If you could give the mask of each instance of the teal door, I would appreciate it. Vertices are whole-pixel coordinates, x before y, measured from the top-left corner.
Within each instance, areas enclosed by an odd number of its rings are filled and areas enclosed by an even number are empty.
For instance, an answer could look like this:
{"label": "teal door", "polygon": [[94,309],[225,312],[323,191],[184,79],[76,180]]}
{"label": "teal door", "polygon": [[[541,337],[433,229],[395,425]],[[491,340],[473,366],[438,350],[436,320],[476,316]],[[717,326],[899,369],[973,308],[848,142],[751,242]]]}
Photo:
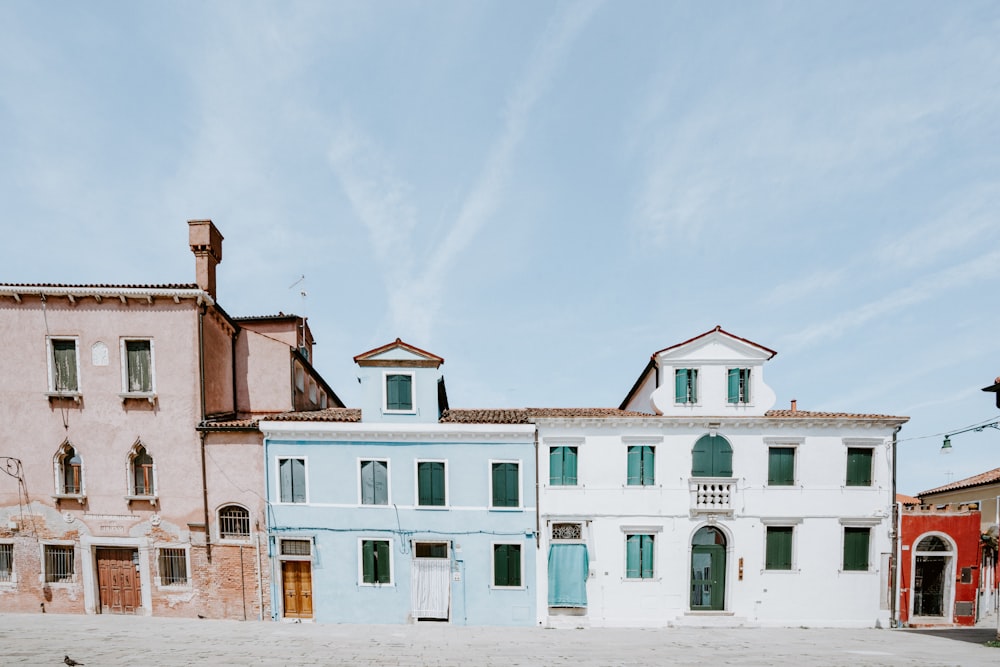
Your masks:
{"label": "teal door", "polygon": [[725,536],[719,530],[709,527],[704,527],[697,532],[692,542],[691,575],[691,597],[690,604],[691,610],[704,611],[725,610],[726,554]]}

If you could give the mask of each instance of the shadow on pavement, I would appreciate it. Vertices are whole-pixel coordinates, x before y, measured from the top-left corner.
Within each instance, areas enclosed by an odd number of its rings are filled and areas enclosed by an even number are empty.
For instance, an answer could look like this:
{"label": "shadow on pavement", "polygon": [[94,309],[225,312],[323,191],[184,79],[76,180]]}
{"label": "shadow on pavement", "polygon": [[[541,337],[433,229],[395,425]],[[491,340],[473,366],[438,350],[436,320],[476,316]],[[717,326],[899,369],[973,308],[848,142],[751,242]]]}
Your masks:
{"label": "shadow on pavement", "polygon": [[[979,627],[966,627],[964,628],[921,629],[909,628],[902,629],[902,632],[918,634],[929,636],[934,636],[942,638],[980,644],[984,644],[997,638],[997,632],[996,628]],[[1000,649],[998,649],[998,660],[1000,660]]]}

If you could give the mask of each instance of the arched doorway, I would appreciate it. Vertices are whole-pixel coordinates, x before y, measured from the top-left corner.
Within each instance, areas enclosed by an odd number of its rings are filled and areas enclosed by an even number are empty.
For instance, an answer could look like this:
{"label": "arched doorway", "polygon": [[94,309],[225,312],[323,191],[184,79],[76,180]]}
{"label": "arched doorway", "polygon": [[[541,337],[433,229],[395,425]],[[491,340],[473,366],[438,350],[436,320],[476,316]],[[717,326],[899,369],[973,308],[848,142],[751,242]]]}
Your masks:
{"label": "arched doorway", "polygon": [[930,535],[921,539],[914,548],[913,587],[913,606],[912,617],[935,617],[947,622],[951,620],[951,585],[954,550],[949,541],[937,535]]}
{"label": "arched doorway", "polygon": [[692,540],[691,573],[691,594],[690,605],[692,611],[720,611],[725,609],[726,555],[726,538],[720,529],[706,525],[697,531]]}

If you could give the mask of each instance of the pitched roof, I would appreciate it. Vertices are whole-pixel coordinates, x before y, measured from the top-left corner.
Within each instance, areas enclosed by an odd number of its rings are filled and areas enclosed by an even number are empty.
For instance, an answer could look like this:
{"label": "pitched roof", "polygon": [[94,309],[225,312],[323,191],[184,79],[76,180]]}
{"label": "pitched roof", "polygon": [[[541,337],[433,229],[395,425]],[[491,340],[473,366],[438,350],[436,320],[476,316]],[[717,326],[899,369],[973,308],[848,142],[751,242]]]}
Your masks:
{"label": "pitched roof", "polygon": [[791,410],[784,409],[780,410],[769,410],[765,413],[765,417],[771,418],[806,419],[867,419],[890,420],[900,420],[904,422],[908,421],[910,417],[879,414],[850,413],[838,412],[825,412],[798,410]]}
{"label": "pitched roof", "polygon": [[[444,359],[434,354],[404,342],[398,336],[395,341],[362,353],[354,357],[354,362],[361,366],[386,365],[413,365],[437,367],[444,363]],[[377,359],[378,356],[393,349],[402,349],[422,358],[418,360],[391,360]]]}
{"label": "pitched roof", "polygon": [[917,495],[922,498],[927,495],[962,489],[996,483],[1000,483],[1000,467],[986,472],[954,482],[929,490],[918,493]]}
{"label": "pitched roof", "polygon": [[921,503],[920,499],[915,497],[906,495],[901,493],[896,493],[896,502],[901,503],[904,505],[920,505]]}
{"label": "pitched roof", "polygon": [[293,411],[260,418],[260,421],[310,422],[361,422],[361,409],[333,407],[314,411]]}
{"label": "pitched roof", "polygon": [[776,351],[744,338],[737,336],[726,331],[719,325],[710,330],[680,343],[666,347],[653,353],[653,357],[670,350],[687,345],[697,340],[715,333],[719,333],[757,348],[770,354],[769,359],[776,355]]}

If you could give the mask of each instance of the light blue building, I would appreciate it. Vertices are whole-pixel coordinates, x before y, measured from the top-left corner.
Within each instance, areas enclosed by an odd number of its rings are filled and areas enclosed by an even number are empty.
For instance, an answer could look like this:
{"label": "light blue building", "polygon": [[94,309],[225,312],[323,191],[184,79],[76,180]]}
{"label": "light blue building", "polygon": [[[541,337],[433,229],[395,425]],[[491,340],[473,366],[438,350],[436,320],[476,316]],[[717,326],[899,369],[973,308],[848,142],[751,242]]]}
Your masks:
{"label": "light blue building", "polygon": [[398,340],[355,357],[362,386],[361,410],[336,408],[310,413],[288,413],[260,423],[265,443],[272,606],[277,619],[314,619],[321,622],[384,623],[443,621],[461,625],[531,625],[535,623],[537,530],[535,429],[519,410],[505,420],[500,412],[454,411],[459,417],[441,419],[449,407],[440,368],[443,359]]}

